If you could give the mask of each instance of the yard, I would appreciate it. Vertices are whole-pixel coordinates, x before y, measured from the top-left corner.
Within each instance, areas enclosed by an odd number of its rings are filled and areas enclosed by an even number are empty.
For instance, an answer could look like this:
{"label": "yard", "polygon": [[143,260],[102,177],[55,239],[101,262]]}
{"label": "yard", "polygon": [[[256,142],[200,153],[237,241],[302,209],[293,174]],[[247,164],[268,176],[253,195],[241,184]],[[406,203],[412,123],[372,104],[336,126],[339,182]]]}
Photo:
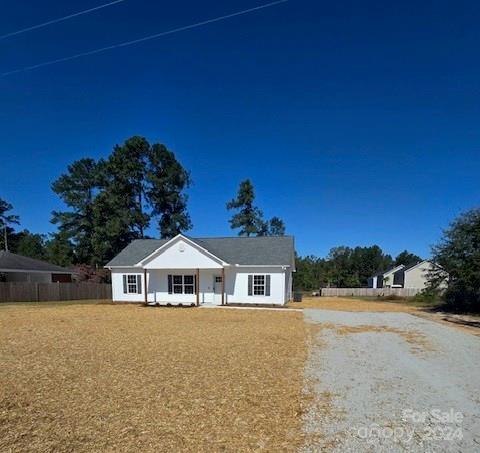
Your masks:
{"label": "yard", "polygon": [[302,314],[294,312],[206,309],[160,309],[129,305],[121,306],[91,304],[11,305],[0,306],[0,451],[203,451],[294,450],[303,443],[301,419],[305,404],[302,395],[307,333]]}
{"label": "yard", "polygon": [[[479,339],[470,333],[416,316],[417,312],[405,304],[334,298],[314,298],[295,305],[304,311],[189,308],[154,308],[131,305],[100,304],[93,302],[0,304],[0,451],[147,451],[369,451],[374,449],[415,451],[444,450],[469,451],[480,442],[480,414],[478,409]],[[459,411],[465,416],[460,426],[463,437],[452,443],[443,440],[423,442],[430,425],[443,430],[452,427],[427,420],[427,425],[404,421],[403,410],[426,411],[434,408]],[[415,434],[414,440],[406,439],[361,438],[360,431],[371,426],[400,429]]]}

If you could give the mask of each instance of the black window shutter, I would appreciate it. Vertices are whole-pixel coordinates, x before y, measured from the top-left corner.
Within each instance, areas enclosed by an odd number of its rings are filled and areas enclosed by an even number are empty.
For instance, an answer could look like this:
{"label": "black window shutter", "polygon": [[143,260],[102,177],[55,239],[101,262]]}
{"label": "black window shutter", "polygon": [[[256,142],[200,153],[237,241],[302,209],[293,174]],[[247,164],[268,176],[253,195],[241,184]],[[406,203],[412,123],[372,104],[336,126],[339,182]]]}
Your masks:
{"label": "black window shutter", "polygon": [[270,275],[266,275],[265,278],[265,296],[270,296],[270,285],[271,277]]}
{"label": "black window shutter", "polygon": [[197,277],[198,276],[194,275],[194,294],[197,294]]}
{"label": "black window shutter", "polygon": [[125,275],[123,275],[123,293],[126,294],[127,294],[127,276]]}
{"label": "black window shutter", "polygon": [[173,290],[172,285],[172,275],[168,275],[168,293],[171,294],[172,294]]}
{"label": "black window shutter", "polygon": [[253,277],[252,275],[248,275],[248,295],[251,296],[253,295]]}
{"label": "black window shutter", "polygon": [[142,293],[142,280],[141,275],[137,275],[137,279],[136,277],[137,283],[137,293],[140,294]]}

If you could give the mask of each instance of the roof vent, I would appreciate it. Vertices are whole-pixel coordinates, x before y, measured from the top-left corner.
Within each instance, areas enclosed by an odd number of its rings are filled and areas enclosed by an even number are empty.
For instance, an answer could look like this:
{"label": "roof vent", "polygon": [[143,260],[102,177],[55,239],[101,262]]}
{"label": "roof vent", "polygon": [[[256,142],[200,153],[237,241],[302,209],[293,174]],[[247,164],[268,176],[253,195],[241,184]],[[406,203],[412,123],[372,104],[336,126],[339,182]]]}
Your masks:
{"label": "roof vent", "polygon": [[183,253],[185,250],[185,246],[183,242],[180,242],[179,245],[179,251]]}

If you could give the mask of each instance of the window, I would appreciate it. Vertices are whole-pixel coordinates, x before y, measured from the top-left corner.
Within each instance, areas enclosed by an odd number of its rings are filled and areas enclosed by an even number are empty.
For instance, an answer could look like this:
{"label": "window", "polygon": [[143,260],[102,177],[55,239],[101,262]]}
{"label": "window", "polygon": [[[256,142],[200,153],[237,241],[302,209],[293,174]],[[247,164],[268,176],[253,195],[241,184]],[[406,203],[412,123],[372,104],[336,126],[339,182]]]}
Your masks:
{"label": "window", "polygon": [[253,294],[256,295],[265,295],[265,276],[263,275],[254,275],[253,282]]}
{"label": "window", "polygon": [[220,276],[215,276],[215,282],[217,283],[221,283],[222,281],[222,277]]}
{"label": "window", "polygon": [[141,275],[133,274],[125,274],[127,275],[123,275],[123,290],[124,294],[142,294]]}
{"label": "window", "polygon": [[187,294],[194,294],[194,279],[193,275],[185,275],[184,278],[184,293]]}
{"label": "window", "polygon": [[[173,294],[194,294],[195,290],[194,277],[193,275],[172,275],[174,276],[169,275],[169,293],[172,293],[171,287],[173,287]],[[173,282],[172,286],[170,282]]]}
{"label": "window", "polygon": [[271,275],[267,274],[253,274],[248,276],[248,296],[270,296]]}

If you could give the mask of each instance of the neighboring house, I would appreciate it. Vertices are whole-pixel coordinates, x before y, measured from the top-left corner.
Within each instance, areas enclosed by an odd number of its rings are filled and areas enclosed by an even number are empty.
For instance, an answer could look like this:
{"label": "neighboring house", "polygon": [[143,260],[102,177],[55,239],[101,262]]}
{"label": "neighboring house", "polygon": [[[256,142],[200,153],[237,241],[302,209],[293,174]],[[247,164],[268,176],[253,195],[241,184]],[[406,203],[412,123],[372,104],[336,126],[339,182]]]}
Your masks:
{"label": "neighboring house", "polygon": [[[394,283],[398,283],[399,287],[406,288],[425,289],[428,285],[428,275],[433,269],[433,263],[427,260],[425,260],[418,263],[406,267],[400,271],[397,271],[394,276]],[[444,283],[439,288],[445,288],[447,284],[447,276],[445,275]]]}
{"label": "neighboring house", "polygon": [[368,288],[375,288],[394,287],[393,283],[394,281],[394,274],[397,272],[402,270],[405,266],[403,264],[398,266],[394,267],[383,272],[381,272],[373,276],[368,279]]}
{"label": "neighboring house", "polygon": [[36,282],[41,283],[64,282],[71,282],[73,271],[64,268],[47,262],[19,255],[6,251],[0,251],[0,281],[13,282]]}
{"label": "neighboring house", "polygon": [[[421,290],[427,287],[428,283],[428,275],[434,266],[429,260],[425,260],[418,263],[407,266],[401,265],[382,273],[380,273],[370,278],[368,283],[370,288],[381,288],[385,287],[398,288],[408,288]],[[445,283],[442,287],[446,286],[446,278]]]}
{"label": "neighboring house", "polygon": [[262,237],[190,238],[180,234],[169,240],[140,239],[134,241],[129,245],[105,266],[112,272],[112,290],[113,300],[117,302],[139,302],[162,305],[194,305],[209,304],[213,305],[234,304],[285,304],[292,297],[292,274],[295,270],[294,238],[289,236]]}

